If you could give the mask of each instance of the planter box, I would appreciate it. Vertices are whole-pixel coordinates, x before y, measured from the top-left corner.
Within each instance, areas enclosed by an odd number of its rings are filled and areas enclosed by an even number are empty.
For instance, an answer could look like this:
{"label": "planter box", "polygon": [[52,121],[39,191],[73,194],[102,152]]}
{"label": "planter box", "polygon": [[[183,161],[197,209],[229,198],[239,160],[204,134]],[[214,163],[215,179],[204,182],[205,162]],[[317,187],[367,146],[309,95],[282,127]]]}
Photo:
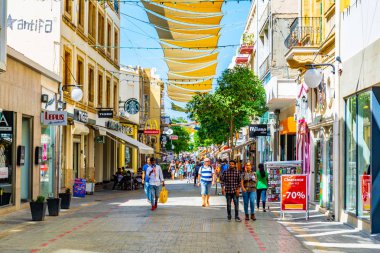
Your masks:
{"label": "planter box", "polygon": [[48,198],[47,200],[49,216],[58,216],[61,206],[61,199],[59,198]]}
{"label": "planter box", "polygon": [[3,195],[0,196],[0,206],[8,205],[10,202],[12,194],[10,193],[3,192]]}
{"label": "planter box", "polygon": [[91,195],[94,193],[95,185],[95,183],[87,183],[86,181],[86,194]]}
{"label": "planter box", "polygon": [[69,209],[70,207],[71,197],[71,193],[59,193],[59,197],[61,200],[61,209]]}
{"label": "planter box", "polygon": [[35,221],[43,221],[45,217],[47,204],[46,202],[41,203],[35,202],[30,202],[30,207],[32,216],[32,220]]}

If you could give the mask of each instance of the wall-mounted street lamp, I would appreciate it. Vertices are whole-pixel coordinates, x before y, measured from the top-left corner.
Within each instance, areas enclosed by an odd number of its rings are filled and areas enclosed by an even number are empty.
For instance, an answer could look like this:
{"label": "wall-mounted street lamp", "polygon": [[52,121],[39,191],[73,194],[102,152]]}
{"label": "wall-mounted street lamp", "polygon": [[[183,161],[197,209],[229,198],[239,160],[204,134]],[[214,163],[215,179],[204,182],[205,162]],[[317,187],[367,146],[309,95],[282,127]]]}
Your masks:
{"label": "wall-mounted street lamp", "polygon": [[65,87],[74,87],[71,90],[70,95],[71,99],[77,102],[81,101],[83,97],[83,92],[81,88],[79,88],[83,85],[69,85],[67,84],[63,86],[63,90],[68,89]]}
{"label": "wall-mounted street lamp", "polygon": [[[332,67],[332,73],[335,74],[335,67],[333,64],[329,63],[324,63],[326,64],[308,64],[304,66],[309,67],[304,76],[305,84],[310,88],[315,88],[319,86],[322,81],[323,77],[322,69],[316,67],[320,67],[327,66]],[[335,59],[340,63],[341,63],[341,60],[339,56]]]}

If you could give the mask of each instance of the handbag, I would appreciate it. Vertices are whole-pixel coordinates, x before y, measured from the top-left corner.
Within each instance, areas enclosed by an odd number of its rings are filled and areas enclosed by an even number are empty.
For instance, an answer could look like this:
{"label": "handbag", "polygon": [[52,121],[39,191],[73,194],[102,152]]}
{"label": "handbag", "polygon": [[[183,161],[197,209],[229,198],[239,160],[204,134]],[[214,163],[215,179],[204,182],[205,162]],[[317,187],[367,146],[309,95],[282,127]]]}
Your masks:
{"label": "handbag", "polygon": [[166,203],[168,198],[168,192],[165,187],[166,186],[163,186],[161,192],[160,191],[159,202],[162,203]]}

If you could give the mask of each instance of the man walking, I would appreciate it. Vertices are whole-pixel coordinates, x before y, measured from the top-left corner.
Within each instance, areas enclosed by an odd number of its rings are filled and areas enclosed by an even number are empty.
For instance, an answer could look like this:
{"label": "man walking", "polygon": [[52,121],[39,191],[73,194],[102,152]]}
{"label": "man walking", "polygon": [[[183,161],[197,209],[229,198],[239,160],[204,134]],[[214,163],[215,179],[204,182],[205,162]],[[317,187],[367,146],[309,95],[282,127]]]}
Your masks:
{"label": "man walking", "polygon": [[226,196],[227,206],[228,221],[231,221],[231,204],[232,200],[233,200],[235,208],[235,221],[237,222],[241,222],[241,220],[239,216],[239,200],[238,200],[240,192],[240,172],[237,170],[236,165],[236,161],[232,160],[229,163],[229,167],[221,176],[222,194]]}
{"label": "man walking", "polygon": [[215,178],[214,170],[212,166],[210,166],[210,159],[205,157],[204,161],[204,165],[199,169],[198,176],[198,186],[201,186],[202,203],[202,207],[210,206],[209,202],[211,185],[214,185],[215,180],[214,176]]}
{"label": "man walking", "polygon": [[194,186],[198,185],[197,184],[197,181],[199,170],[201,166],[199,162],[197,161],[195,166],[194,169]]}
{"label": "man walking", "polygon": [[147,173],[146,172],[148,168],[151,164],[150,162],[150,158],[148,157],[146,161],[146,163],[143,167],[142,172],[142,184],[144,184],[144,191],[147,197],[148,202],[151,202],[151,197],[149,181],[149,177]]}
{"label": "man walking", "polygon": [[155,164],[155,158],[153,157],[149,159],[151,164],[148,168],[146,172],[149,178],[150,191],[151,195],[151,203],[152,205],[151,210],[154,211],[157,207],[158,200],[160,192],[160,185],[164,186],[164,180],[162,170],[160,166]]}

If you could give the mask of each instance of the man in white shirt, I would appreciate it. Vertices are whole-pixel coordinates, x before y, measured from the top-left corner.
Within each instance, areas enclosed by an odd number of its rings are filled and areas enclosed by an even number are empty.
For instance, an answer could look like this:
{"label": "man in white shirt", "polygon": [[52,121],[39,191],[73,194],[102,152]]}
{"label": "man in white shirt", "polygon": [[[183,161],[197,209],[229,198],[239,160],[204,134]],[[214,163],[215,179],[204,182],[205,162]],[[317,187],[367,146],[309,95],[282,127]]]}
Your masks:
{"label": "man in white shirt", "polygon": [[209,202],[210,194],[210,190],[212,185],[214,185],[215,179],[215,173],[213,168],[210,164],[210,159],[205,157],[204,161],[204,165],[199,169],[198,176],[198,186],[201,186],[202,203],[202,207],[207,207],[211,204]]}
{"label": "man in white shirt", "polygon": [[157,204],[159,196],[160,190],[160,185],[164,186],[164,180],[162,170],[160,166],[155,164],[155,158],[153,157],[151,158],[150,159],[151,164],[147,169],[146,173],[149,178],[149,182],[151,195],[151,203],[152,205],[151,210],[153,211],[157,208]]}

